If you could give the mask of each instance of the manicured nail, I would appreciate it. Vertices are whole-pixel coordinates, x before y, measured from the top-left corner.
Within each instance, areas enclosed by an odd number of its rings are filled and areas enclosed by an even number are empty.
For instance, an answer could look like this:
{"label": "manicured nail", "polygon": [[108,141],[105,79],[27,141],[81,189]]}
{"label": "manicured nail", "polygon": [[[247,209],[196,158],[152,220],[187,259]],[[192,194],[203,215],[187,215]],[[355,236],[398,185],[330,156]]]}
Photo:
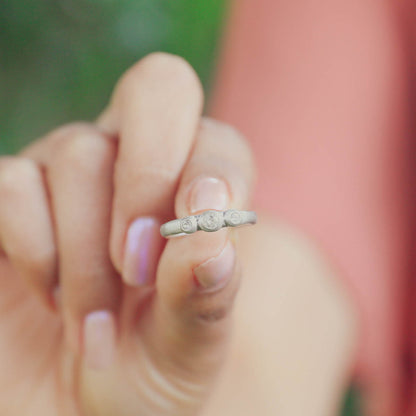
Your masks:
{"label": "manicured nail", "polygon": [[114,359],[116,336],[115,322],[113,314],[109,311],[104,310],[102,311],[96,311],[87,315],[84,321],[84,332],[83,336],[84,340],[84,357],[86,366],[91,369],[100,370],[107,368],[111,365]]}
{"label": "manicured nail", "polygon": [[137,286],[147,285],[151,284],[154,280],[156,272],[158,259],[163,246],[163,239],[160,234],[159,230],[160,226],[159,222],[155,218],[147,217],[143,217],[136,220],[131,224],[127,234],[126,245],[124,257],[123,272],[123,278],[126,283],[130,285]]}
{"label": "manicured nail", "polygon": [[208,209],[223,210],[227,208],[229,203],[229,194],[227,186],[224,181],[213,177],[205,177],[203,178],[197,179],[196,183],[192,186],[189,202],[189,208],[191,213]]}
{"label": "manicured nail", "polygon": [[233,245],[229,240],[219,255],[209,259],[195,268],[193,271],[198,282],[202,289],[217,289],[223,287],[229,280],[233,274],[235,262],[235,250]]}

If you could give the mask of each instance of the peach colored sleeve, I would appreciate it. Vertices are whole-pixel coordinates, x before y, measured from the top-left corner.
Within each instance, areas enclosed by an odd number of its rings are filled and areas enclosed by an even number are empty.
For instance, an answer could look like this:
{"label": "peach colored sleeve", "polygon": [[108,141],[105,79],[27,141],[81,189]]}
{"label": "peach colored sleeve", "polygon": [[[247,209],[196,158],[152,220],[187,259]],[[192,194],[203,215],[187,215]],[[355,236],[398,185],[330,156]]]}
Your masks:
{"label": "peach colored sleeve", "polygon": [[410,212],[408,199],[409,166],[407,66],[404,36],[398,12],[392,1],[354,0],[344,1],[322,0],[293,1],[275,0],[236,0],[232,11],[211,106],[213,115],[234,125],[251,141],[259,167],[259,179],[255,200],[256,207],[266,209],[304,230],[324,249],[353,293],[362,314],[361,344],[358,359],[360,379],[369,390],[377,390],[388,408],[397,410],[402,380],[399,363],[401,359],[403,336],[403,310],[409,248],[408,224]]}

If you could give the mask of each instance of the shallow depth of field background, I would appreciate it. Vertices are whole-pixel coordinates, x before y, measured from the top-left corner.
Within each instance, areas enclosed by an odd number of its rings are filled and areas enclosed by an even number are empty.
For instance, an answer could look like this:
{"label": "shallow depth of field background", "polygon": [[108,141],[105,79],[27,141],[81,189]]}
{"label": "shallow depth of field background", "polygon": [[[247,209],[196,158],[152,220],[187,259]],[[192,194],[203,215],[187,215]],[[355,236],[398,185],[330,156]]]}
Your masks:
{"label": "shallow depth of field background", "polygon": [[[208,95],[211,83],[222,26],[226,23],[227,0],[44,0],[35,2],[26,0],[2,0],[0,4],[0,155],[13,153],[29,142],[63,123],[75,120],[93,120],[105,106],[116,81],[125,70],[143,56],[153,51],[164,51],[180,55],[191,63],[199,75]],[[343,416],[359,416],[357,394],[352,390],[347,394]]]}
{"label": "shallow depth of field background", "polygon": [[76,119],[93,119],[107,102],[115,82],[126,69],[140,58],[152,51],[161,50],[181,55],[194,66],[207,88],[214,58],[216,42],[224,11],[224,0],[44,0],[36,2],[25,0],[1,0],[0,8],[0,154],[14,152],[26,143],[60,124]]}

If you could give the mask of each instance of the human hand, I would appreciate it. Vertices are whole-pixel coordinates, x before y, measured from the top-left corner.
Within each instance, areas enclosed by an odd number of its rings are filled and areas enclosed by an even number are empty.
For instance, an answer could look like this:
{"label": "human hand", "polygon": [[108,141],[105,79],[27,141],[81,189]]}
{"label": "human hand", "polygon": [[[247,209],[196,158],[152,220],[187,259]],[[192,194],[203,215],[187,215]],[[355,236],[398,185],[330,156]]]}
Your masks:
{"label": "human hand", "polygon": [[0,400],[0,413],[10,415],[198,415],[222,366],[229,338],[233,300],[238,290],[241,268],[235,245],[238,229],[223,229],[214,233],[201,232],[167,241],[159,235],[159,225],[165,221],[205,209],[248,208],[253,180],[253,165],[250,149],[234,129],[212,120],[201,119],[203,96],[199,81],[191,68],[180,58],[158,53],[147,56],[127,72],[118,83],[109,107],[94,124],[76,123],[59,128],[22,151],[19,156],[0,158],[0,276],[2,287],[0,295],[0,364],[4,370],[0,379],[7,392]]}

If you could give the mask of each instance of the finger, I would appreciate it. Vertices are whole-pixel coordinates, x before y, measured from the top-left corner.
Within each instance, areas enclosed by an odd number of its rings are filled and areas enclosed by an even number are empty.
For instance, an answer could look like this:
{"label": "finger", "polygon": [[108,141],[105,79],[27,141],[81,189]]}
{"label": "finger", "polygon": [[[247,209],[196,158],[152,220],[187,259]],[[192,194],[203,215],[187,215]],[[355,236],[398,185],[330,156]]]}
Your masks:
{"label": "finger", "polygon": [[[196,233],[185,237],[169,240],[160,261],[156,283],[156,295],[150,311],[140,322],[139,332],[147,360],[159,373],[164,374],[168,385],[177,393],[175,399],[180,404],[190,406],[201,401],[201,396],[209,387],[223,362],[230,332],[230,313],[239,284],[241,272],[236,256],[234,246],[229,237],[229,229],[224,229],[214,233]],[[158,389],[164,389],[162,384]]]}
{"label": "finger", "polygon": [[[140,333],[148,344],[149,355],[153,363],[167,363],[171,370],[164,368],[158,369],[172,375],[170,381],[180,393],[178,397],[195,400],[201,399],[195,392],[195,385],[202,387],[196,391],[204,391],[218,371],[223,361],[229,337],[232,305],[238,289],[241,275],[241,270],[233,235],[238,229],[224,229],[214,233],[198,232],[194,234],[169,240],[162,255],[157,274],[155,299],[148,317],[144,317]],[[206,209],[247,208],[250,204],[250,198],[254,177],[253,161],[249,147],[235,130],[224,124],[205,119],[201,123],[194,149],[184,170],[176,199],[176,215],[180,216]],[[175,371],[171,372],[172,364]]]}
{"label": "finger", "polygon": [[252,191],[256,178],[254,162],[251,150],[247,143],[235,129],[223,123],[210,119],[204,118],[200,124],[196,144],[182,175],[175,201],[176,216],[181,217],[203,210],[210,209],[224,210],[228,208],[249,209]]}
{"label": "finger", "polygon": [[69,139],[73,136],[79,133],[81,135],[87,130],[92,129],[90,128],[96,129],[96,127],[90,123],[77,121],[79,122],[74,122],[61,126],[50,132],[45,136],[34,141],[24,148],[20,153],[21,156],[35,160],[40,166],[46,168],[54,159],[56,152],[59,152],[61,144]]}
{"label": "finger", "polygon": [[65,136],[55,148],[53,160],[49,162],[47,173],[56,221],[58,246],[60,255],[60,269],[62,304],[68,340],[77,353],[83,345],[88,360],[94,365],[101,365],[88,353],[100,335],[106,337],[108,355],[97,359],[111,359],[111,349],[115,341],[115,318],[119,304],[120,282],[110,260],[108,244],[109,240],[112,194],[112,180],[113,168],[116,152],[116,143],[105,136],[92,126],[77,127],[73,129],[67,128],[63,131],[57,131],[56,134]]}
{"label": "finger", "polygon": [[[115,185],[114,208],[111,235],[111,255],[116,268],[121,272],[126,283],[133,285],[138,285],[152,282],[154,275],[154,267],[145,267],[140,277],[132,271],[137,270],[143,245],[154,247],[152,253],[160,252],[159,220],[165,220],[173,215],[173,202],[179,176],[191,150],[202,105],[202,91],[198,78],[190,66],[181,58],[165,54],[157,53],[148,56],[127,72],[116,88],[110,107],[98,121],[100,126],[118,134],[119,138],[119,150],[115,174]],[[146,220],[135,223],[138,218],[152,216],[157,219],[152,222]],[[127,235],[127,247],[124,249],[124,240]],[[136,247],[138,241],[148,241]],[[127,231],[130,224],[135,229]],[[148,262],[155,265],[155,259]]]}
{"label": "finger", "polygon": [[35,162],[29,159],[17,157],[6,157],[0,159],[0,244],[16,270],[20,273],[32,289],[43,301],[49,307],[54,307],[53,293],[57,283],[57,259],[53,228],[48,201],[47,192],[45,188],[42,172]]}

